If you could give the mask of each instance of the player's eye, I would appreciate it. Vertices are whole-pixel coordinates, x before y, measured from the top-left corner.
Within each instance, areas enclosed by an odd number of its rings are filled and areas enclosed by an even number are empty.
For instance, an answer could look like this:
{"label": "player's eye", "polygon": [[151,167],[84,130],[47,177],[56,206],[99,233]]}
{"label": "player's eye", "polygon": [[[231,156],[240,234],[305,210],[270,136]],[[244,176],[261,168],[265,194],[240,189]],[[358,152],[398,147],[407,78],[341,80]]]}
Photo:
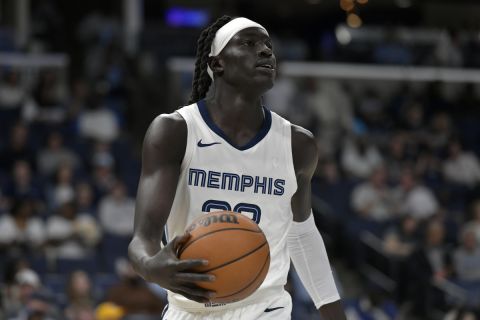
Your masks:
{"label": "player's eye", "polygon": [[242,41],[242,45],[249,46],[253,46],[255,44],[254,41],[246,39],[247,40]]}

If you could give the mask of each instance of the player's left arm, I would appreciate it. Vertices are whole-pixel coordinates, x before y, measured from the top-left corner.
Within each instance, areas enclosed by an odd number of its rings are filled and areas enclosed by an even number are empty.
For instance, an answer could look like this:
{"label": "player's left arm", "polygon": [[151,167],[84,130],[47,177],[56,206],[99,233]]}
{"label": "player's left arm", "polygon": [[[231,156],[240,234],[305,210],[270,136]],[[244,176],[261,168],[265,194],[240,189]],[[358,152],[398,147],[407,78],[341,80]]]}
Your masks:
{"label": "player's left arm", "polygon": [[346,318],[334,280],[323,240],[315,224],[312,212],[311,201],[311,181],[317,165],[318,157],[318,149],[313,135],[308,131],[298,126],[292,125],[292,149],[295,172],[297,180],[297,190],[292,198],[291,203],[294,221],[288,236],[288,245],[292,261],[301,280],[318,309],[323,319],[330,320],[341,320]]}

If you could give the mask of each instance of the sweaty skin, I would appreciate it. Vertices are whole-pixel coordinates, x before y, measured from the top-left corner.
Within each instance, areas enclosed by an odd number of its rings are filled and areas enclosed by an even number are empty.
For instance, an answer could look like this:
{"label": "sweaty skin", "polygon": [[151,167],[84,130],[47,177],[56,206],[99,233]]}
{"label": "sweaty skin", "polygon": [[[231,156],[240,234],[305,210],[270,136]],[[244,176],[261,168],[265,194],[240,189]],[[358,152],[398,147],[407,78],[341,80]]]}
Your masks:
{"label": "sweaty skin", "polygon": [[[151,124],[144,138],[142,157],[142,168],[138,190],[135,214],[134,235],[129,247],[129,255],[136,271],[144,278],[174,292],[179,293],[192,300],[205,303],[215,294],[195,285],[195,281],[212,281],[214,276],[192,273],[185,271],[206,262],[201,260],[178,260],[177,249],[188,240],[188,235],[177,236],[162,249],[160,245],[164,228],[174,199],[182,160],[185,152],[187,137],[187,126],[183,118],[177,113],[159,115]],[[249,28],[237,33],[218,56],[210,58],[209,64],[215,76],[215,90],[212,98],[206,101],[208,110],[214,122],[234,144],[243,145],[254,137],[262,126],[264,114],[261,105],[261,95],[273,86],[275,72],[257,66],[267,62],[276,66],[270,37],[261,29]],[[318,152],[313,135],[308,131],[298,126],[292,125],[292,151],[298,188],[291,200],[294,221],[305,221],[311,213],[311,187],[310,182],[317,164]],[[324,305],[319,309],[322,319],[341,320],[346,318],[340,301]]]}

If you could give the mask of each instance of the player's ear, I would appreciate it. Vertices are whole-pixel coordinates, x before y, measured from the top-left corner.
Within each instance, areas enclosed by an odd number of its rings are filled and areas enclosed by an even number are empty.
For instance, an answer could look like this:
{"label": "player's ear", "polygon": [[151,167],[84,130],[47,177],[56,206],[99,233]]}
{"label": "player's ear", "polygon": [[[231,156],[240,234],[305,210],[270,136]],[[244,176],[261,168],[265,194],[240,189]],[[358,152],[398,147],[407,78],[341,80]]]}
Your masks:
{"label": "player's ear", "polygon": [[208,63],[210,67],[214,74],[218,76],[222,74],[223,74],[224,69],[222,63],[222,62],[218,56],[213,56],[209,57]]}

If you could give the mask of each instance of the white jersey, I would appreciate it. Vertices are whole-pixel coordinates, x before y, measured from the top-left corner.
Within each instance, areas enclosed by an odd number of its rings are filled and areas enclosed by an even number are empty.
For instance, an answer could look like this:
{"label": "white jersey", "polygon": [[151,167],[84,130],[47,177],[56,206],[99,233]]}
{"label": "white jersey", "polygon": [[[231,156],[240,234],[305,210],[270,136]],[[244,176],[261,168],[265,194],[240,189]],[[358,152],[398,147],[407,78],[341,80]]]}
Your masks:
{"label": "white jersey", "polygon": [[243,147],[234,146],[219,127],[212,120],[203,100],[197,103],[176,110],[186,121],[188,131],[186,149],[181,166],[181,171],[172,208],[167,222],[165,234],[168,241],[182,234],[190,223],[205,212],[224,210],[235,211],[246,215],[259,224],[265,235],[270,247],[271,259],[269,271],[264,282],[256,292],[244,300],[226,305],[202,304],[187,299],[181,295],[169,292],[169,303],[179,308],[189,311],[204,311],[236,308],[260,300],[266,296],[283,292],[283,287],[286,283],[290,262],[290,258],[287,247],[287,235],[293,219],[291,207],[291,198],[297,189],[296,176],[294,170],[291,143],[291,123],[264,107],[265,119],[262,128],[254,138]]}

